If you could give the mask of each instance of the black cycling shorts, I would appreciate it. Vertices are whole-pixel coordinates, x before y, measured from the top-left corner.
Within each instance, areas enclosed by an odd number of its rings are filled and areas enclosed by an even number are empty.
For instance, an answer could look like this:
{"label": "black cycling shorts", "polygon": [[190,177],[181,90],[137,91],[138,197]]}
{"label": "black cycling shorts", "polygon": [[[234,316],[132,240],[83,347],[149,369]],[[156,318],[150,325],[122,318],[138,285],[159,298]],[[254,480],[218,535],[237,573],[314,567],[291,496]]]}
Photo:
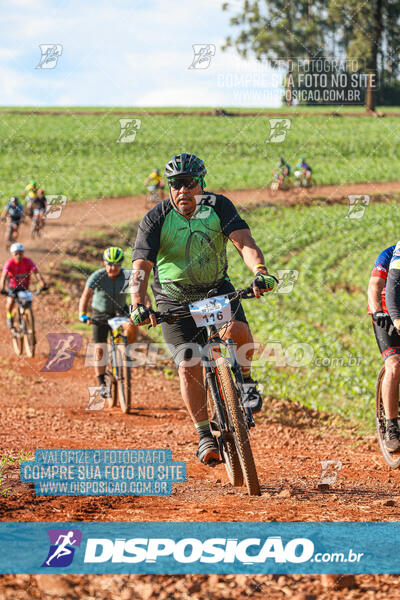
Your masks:
{"label": "black cycling shorts", "polygon": [[[172,323],[162,323],[161,326],[164,339],[177,366],[184,360],[194,359],[195,363],[201,356],[201,352],[200,345],[204,345],[207,341],[206,328],[198,328],[191,316]],[[231,303],[233,320],[242,322],[247,324],[247,320],[242,306],[239,300],[236,300]],[[228,294],[236,290],[230,281],[226,280],[218,289],[216,295]],[[176,307],[176,304],[169,304],[164,301],[158,305],[158,309],[163,312],[170,308]]]}
{"label": "black cycling shorts", "polygon": [[393,333],[389,335],[385,329],[378,326],[373,320],[372,322],[377,343],[383,359],[385,360],[389,357],[396,354],[400,354],[400,336],[396,329],[393,329]]}
{"label": "black cycling shorts", "polygon": [[[108,338],[109,328],[107,320],[116,316],[116,314],[106,314],[93,310],[93,318],[101,322],[101,324],[92,324],[92,338],[93,342],[98,343],[106,343]],[[128,306],[126,307],[126,311],[124,311],[124,316],[129,316]]]}

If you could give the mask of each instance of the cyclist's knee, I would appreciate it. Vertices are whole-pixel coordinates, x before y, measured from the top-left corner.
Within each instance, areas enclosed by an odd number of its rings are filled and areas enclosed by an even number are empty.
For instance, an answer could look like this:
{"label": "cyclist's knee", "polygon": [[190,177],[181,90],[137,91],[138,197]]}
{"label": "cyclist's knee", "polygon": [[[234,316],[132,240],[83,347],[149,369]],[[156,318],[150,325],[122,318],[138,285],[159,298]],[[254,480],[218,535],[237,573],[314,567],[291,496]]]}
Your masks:
{"label": "cyclist's knee", "polygon": [[94,357],[96,364],[102,361],[106,344],[104,343],[97,343],[96,342],[95,347]]}
{"label": "cyclist's knee", "polygon": [[131,323],[124,323],[124,334],[125,334],[127,338],[128,344],[130,344],[134,343],[137,337],[137,327]]}
{"label": "cyclist's knee", "polygon": [[239,346],[243,344],[252,342],[253,340],[250,330],[249,326],[247,323],[240,321],[234,321],[230,323],[222,337],[223,339],[232,338],[235,343]]}

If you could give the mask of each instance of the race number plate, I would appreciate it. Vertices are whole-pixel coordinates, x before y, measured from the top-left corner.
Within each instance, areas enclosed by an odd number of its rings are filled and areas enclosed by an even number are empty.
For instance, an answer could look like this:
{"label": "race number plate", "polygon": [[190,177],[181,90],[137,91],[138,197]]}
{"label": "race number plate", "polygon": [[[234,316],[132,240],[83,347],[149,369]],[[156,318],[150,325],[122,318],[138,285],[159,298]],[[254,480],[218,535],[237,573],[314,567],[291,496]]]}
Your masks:
{"label": "race number plate", "polygon": [[108,319],[108,323],[113,330],[115,330],[122,326],[123,323],[129,320],[128,319],[127,317],[116,317]]}
{"label": "race number plate", "polygon": [[227,295],[223,295],[189,304],[189,310],[198,328],[199,327],[203,327],[207,325],[214,325],[218,326],[231,320],[231,304]]}

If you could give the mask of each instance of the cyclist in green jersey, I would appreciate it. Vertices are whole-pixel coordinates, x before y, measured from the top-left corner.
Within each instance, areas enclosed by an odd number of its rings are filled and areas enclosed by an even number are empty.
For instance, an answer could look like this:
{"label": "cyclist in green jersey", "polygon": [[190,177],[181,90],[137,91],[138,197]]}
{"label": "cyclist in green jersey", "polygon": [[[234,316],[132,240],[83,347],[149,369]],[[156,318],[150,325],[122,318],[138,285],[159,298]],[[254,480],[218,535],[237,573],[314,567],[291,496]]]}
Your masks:
{"label": "cyclist in green jersey", "polygon": [[[95,345],[95,371],[100,387],[100,396],[105,399],[109,393],[105,384],[105,366],[102,359],[107,346],[107,339],[109,330],[107,320],[118,315],[129,315],[126,299],[130,274],[130,270],[121,267],[124,256],[122,249],[118,247],[110,247],[105,250],[103,255],[104,267],[91,274],[87,281],[79,303],[79,321],[90,324],[91,318],[86,314],[90,300],[93,318],[101,324],[93,324],[92,334]],[[129,319],[123,325],[125,334],[128,339],[128,343],[133,343],[136,338],[137,328]]]}
{"label": "cyclist in green jersey", "polygon": [[[167,163],[165,174],[169,184],[169,198],[155,206],[141,221],[133,253],[131,320],[137,325],[156,324],[154,316],[145,305],[145,298],[150,272],[154,272],[153,290],[158,308],[162,311],[170,307],[203,299],[213,289],[213,295],[229,293],[234,290],[227,273],[226,243],[231,240],[247,266],[253,273],[253,287],[257,298],[264,291],[270,291],[276,286],[276,279],[268,274],[263,255],[253,238],[247,224],[239,215],[231,201],[224,196],[204,193],[206,169],[203,162],[197,156],[184,153],[174,157]],[[200,441],[197,455],[202,463],[210,463],[218,458],[218,447],[210,432],[203,381],[200,348],[197,342],[201,330],[197,329],[193,319],[189,317],[173,324],[163,323],[162,330],[164,338],[178,367],[182,396],[199,435]],[[239,347],[247,344],[246,359],[253,353],[253,339],[241,304],[237,301],[232,303],[233,320],[226,329],[223,337],[231,337]],[[243,360],[241,366],[246,388],[245,402],[256,412],[261,410],[262,399],[256,383],[251,377],[250,360]]]}

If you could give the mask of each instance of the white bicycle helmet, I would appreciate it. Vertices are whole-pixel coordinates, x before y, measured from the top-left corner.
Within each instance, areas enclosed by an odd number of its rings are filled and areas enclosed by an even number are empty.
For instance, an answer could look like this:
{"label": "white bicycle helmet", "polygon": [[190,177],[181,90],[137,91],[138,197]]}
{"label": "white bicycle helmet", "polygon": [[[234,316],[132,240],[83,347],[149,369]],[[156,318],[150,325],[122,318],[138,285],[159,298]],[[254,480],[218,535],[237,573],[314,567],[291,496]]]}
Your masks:
{"label": "white bicycle helmet", "polygon": [[24,252],[25,248],[24,248],[23,244],[16,242],[17,243],[13,243],[10,248],[10,252],[13,254],[19,251],[22,252]]}

